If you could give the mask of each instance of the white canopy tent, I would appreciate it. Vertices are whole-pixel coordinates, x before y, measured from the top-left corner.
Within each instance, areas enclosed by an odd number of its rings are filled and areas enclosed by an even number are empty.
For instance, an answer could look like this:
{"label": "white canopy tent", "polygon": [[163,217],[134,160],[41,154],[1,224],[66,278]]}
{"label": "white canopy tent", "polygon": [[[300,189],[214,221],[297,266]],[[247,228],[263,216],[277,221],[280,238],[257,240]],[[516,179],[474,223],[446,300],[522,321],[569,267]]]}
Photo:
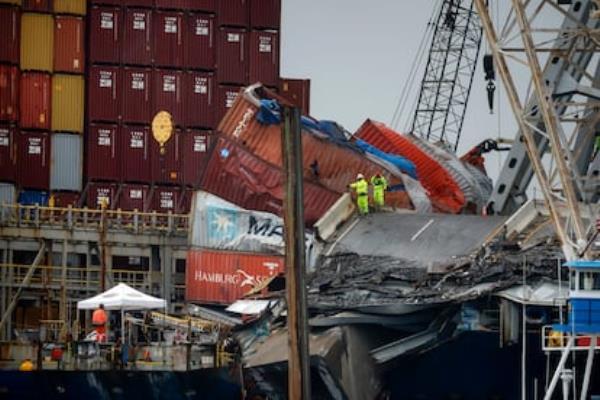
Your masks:
{"label": "white canopy tent", "polygon": [[120,283],[110,289],[93,297],[78,302],[76,307],[80,310],[91,310],[98,309],[101,303],[106,310],[120,310],[122,323],[121,332],[123,339],[125,338],[124,321],[124,311],[139,310],[162,309],[166,308],[166,300],[154,297],[137,290],[123,283]]}

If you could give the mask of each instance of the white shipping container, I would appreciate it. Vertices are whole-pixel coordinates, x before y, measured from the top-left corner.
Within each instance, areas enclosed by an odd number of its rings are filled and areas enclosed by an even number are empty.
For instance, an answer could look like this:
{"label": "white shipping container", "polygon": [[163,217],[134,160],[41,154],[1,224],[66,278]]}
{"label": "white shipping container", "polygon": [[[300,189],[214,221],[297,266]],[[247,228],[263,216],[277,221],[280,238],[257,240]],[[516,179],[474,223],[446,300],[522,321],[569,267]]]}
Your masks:
{"label": "white shipping container", "polygon": [[50,186],[51,190],[82,191],[83,163],[83,139],[82,135],[58,133],[51,133],[51,151]]}
{"label": "white shipping container", "polygon": [[0,183],[0,222],[4,221],[9,217],[12,210],[11,208],[3,207],[3,205],[11,205],[16,203],[16,189],[14,184],[8,183]]}

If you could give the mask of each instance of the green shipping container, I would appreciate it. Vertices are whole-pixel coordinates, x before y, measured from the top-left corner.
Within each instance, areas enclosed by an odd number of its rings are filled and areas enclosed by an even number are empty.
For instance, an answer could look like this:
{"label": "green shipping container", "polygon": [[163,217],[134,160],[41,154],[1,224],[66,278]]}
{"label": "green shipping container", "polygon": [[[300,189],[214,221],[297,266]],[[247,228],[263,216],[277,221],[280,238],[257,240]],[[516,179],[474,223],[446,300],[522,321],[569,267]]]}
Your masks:
{"label": "green shipping container", "polygon": [[52,79],[52,96],[51,127],[52,131],[83,133],[84,119],[84,80],[83,76],[75,75],[55,74]]}
{"label": "green shipping container", "polygon": [[30,70],[52,72],[53,68],[53,59],[54,25],[53,16],[45,14],[23,13],[21,19],[21,39],[20,66],[22,70]]}

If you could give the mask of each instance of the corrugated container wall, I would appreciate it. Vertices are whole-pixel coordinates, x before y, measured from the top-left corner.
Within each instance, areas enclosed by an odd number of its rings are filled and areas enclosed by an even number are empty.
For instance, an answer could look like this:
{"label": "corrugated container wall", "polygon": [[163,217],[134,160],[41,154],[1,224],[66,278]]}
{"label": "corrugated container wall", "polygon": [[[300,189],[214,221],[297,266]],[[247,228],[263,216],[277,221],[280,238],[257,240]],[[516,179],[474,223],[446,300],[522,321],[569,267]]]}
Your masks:
{"label": "corrugated container wall", "polygon": [[50,189],[55,190],[82,191],[83,155],[83,139],[81,135],[54,133],[51,136],[51,155],[50,182]]}
{"label": "corrugated container wall", "polygon": [[281,78],[279,85],[279,95],[283,97],[296,106],[301,108],[303,115],[310,115],[310,79],[303,79]]}
{"label": "corrugated container wall", "polygon": [[20,65],[22,70],[31,70],[52,72],[53,66],[54,30],[54,21],[52,15],[31,13],[23,13],[21,19],[21,35],[20,58]]}
{"label": "corrugated container wall", "polygon": [[281,0],[250,0],[250,24],[252,28],[269,29],[279,29],[281,20]]}
{"label": "corrugated container wall", "polygon": [[217,46],[217,77],[220,83],[248,84],[248,33],[246,29],[242,28],[219,27]]}
{"label": "corrugated container wall", "polygon": [[121,118],[120,112],[121,90],[121,70],[115,66],[93,66],[89,68],[87,84],[88,84],[88,96],[87,105],[88,119],[91,121],[119,121]]}
{"label": "corrugated container wall", "polygon": [[14,7],[2,7],[0,10],[0,36],[3,42],[0,48],[0,62],[10,63],[15,64],[19,63],[20,45],[20,12],[18,8]]}
{"label": "corrugated container wall", "polygon": [[184,104],[185,108],[184,117],[184,125],[190,127],[196,127],[213,128],[215,125],[215,118],[214,118],[216,98],[216,84],[213,72],[189,71],[184,74],[183,88]]}
{"label": "corrugated container wall", "polygon": [[184,121],[184,112],[182,88],[183,84],[183,75],[182,71],[170,70],[161,70],[157,69],[153,71],[154,78],[153,81],[153,102],[154,104],[151,115],[155,115],[158,111],[167,111],[172,115],[174,124],[178,126],[182,126]]}
{"label": "corrugated container wall", "polygon": [[52,80],[52,110],[51,125],[53,131],[61,131],[83,133],[84,121],[84,80],[83,76],[59,74],[54,74]]}
{"label": "corrugated container wall", "polygon": [[155,0],[154,4],[156,8],[163,9],[184,9],[185,7],[185,0]]}
{"label": "corrugated container wall", "polygon": [[55,29],[54,33],[57,46],[54,47],[54,71],[76,73],[83,73],[85,56],[84,51],[84,21],[82,17],[60,16],[55,16]]}
{"label": "corrugated container wall", "polygon": [[[16,188],[15,185],[8,183],[0,183],[0,205],[5,204],[15,204],[17,200]],[[9,209],[3,209],[0,213],[0,220],[2,220],[10,218],[11,210]]]}
{"label": "corrugated container wall", "polygon": [[14,181],[16,177],[16,143],[18,132],[17,127],[13,125],[3,124],[0,127],[0,181]]}
{"label": "corrugated container wall", "polygon": [[215,34],[215,19],[214,15],[193,13],[186,16],[185,32],[186,40],[186,44],[184,50],[184,63],[187,68],[194,69],[213,69],[215,66],[215,49],[216,45]]}
{"label": "corrugated container wall", "polygon": [[115,7],[93,6],[89,20],[89,28],[90,34],[89,40],[90,46],[88,47],[89,57],[91,62],[98,62],[117,63],[120,61],[121,43],[120,39],[122,22],[122,12],[120,8]]}
{"label": "corrugated container wall", "polygon": [[138,65],[152,65],[152,11],[144,9],[125,9],[123,39],[121,48],[122,50],[121,59],[123,64]]}
{"label": "corrugated container wall", "polygon": [[86,171],[88,180],[98,180],[119,181],[121,176],[120,171],[120,164],[117,156],[118,152],[119,127],[115,124],[95,124],[93,123],[88,126],[87,134]]}
{"label": "corrugated container wall", "polygon": [[60,208],[77,207],[80,199],[80,194],[77,192],[54,192],[51,196],[53,197],[55,206]]}
{"label": "corrugated container wall", "polygon": [[179,188],[169,187],[159,187],[154,187],[152,202],[150,206],[151,210],[155,211],[159,213],[177,213],[178,211],[180,192]]}
{"label": "corrugated container wall", "polygon": [[224,26],[232,26],[247,27],[249,24],[249,0],[217,0],[217,13],[219,25]]}
{"label": "corrugated container wall", "polygon": [[20,185],[25,188],[32,189],[47,190],[49,186],[50,154],[50,140],[48,132],[21,131],[18,136],[17,147],[17,179]]}
{"label": "corrugated container wall", "polygon": [[217,104],[215,116],[215,124],[218,125],[229,109],[231,109],[235,102],[243,86],[235,85],[219,85],[217,92]]}
{"label": "corrugated container wall", "polygon": [[186,300],[206,303],[229,304],[241,298],[248,292],[268,278],[284,272],[284,258],[280,256],[265,255],[250,253],[221,252],[202,250],[190,250],[187,255],[186,268]]}
{"label": "corrugated container wall", "polygon": [[7,65],[0,65],[0,121],[18,121],[19,99],[20,75],[19,67]]}
{"label": "corrugated container wall", "polygon": [[183,184],[189,186],[196,188],[200,186],[201,181],[208,159],[209,151],[211,147],[213,139],[212,131],[189,129],[182,135],[181,142],[181,168]]}
{"label": "corrugated container wall", "polygon": [[20,95],[20,111],[19,116],[20,126],[23,128],[46,129],[50,129],[51,86],[51,75],[44,73],[26,72],[21,74]]}
{"label": "corrugated container wall", "polygon": [[185,37],[184,28],[184,13],[171,11],[155,11],[153,28],[154,38],[153,42],[154,50],[154,63],[156,66],[169,67],[182,67],[184,63]]}
{"label": "corrugated container wall", "polygon": [[279,43],[279,33],[276,31],[251,31],[250,36],[249,63],[249,79],[251,83],[260,82],[264,85],[274,87],[278,84],[280,64],[279,63],[280,58]]}
{"label": "corrugated container wall", "polygon": [[[250,210],[266,211],[282,216],[283,184],[283,177],[281,168],[268,163],[235,143],[221,136],[213,148],[203,176],[201,188],[228,201]],[[312,226],[338,199],[340,195],[325,187],[304,179],[304,213],[306,226]]]}
{"label": "corrugated container wall", "polygon": [[122,110],[121,114],[124,122],[141,123],[150,123],[152,117],[151,113],[152,109],[151,94],[151,69],[147,68],[135,68],[125,67],[122,71],[123,80],[122,91]]}
{"label": "corrugated container wall", "polygon": [[145,7],[149,8],[154,6],[154,0],[122,0],[121,3],[123,6],[130,7]]}
{"label": "corrugated container wall", "polygon": [[117,192],[117,185],[109,183],[91,183],[88,185],[87,202],[86,201],[87,207],[94,209],[100,209],[103,203],[104,203],[108,209],[115,209],[115,207],[117,200],[115,197]]}
{"label": "corrugated container wall", "polygon": [[120,154],[118,157],[121,161],[121,165],[122,177],[124,181],[135,182],[150,182],[151,178],[151,168],[150,145],[149,141],[151,140],[149,128],[146,126],[128,126],[126,125],[121,128],[121,133],[122,141],[119,147]]}
{"label": "corrugated container wall", "polygon": [[152,172],[152,180],[154,183],[169,184],[179,184],[181,181],[181,159],[180,148],[181,132],[179,129],[175,129],[171,137],[165,145],[164,148],[164,154],[160,154],[160,145],[152,137],[150,141]]}
{"label": "corrugated container wall", "polygon": [[47,12],[52,12],[53,7],[52,0],[23,0],[23,4],[22,7],[24,11]]}
{"label": "corrugated container wall", "polygon": [[184,5],[183,9],[201,11],[213,13],[216,11],[216,4],[215,4],[217,0],[183,0]]}
{"label": "corrugated container wall", "polygon": [[60,14],[67,14],[86,15],[86,6],[87,0],[53,0],[54,6],[54,12]]}
{"label": "corrugated container wall", "polygon": [[118,207],[123,210],[127,210],[132,211],[137,209],[139,211],[145,211],[147,208],[149,200],[148,198],[149,194],[149,187],[146,185],[139,185],[125,184],[121,186],[121,192],[119,200]]}

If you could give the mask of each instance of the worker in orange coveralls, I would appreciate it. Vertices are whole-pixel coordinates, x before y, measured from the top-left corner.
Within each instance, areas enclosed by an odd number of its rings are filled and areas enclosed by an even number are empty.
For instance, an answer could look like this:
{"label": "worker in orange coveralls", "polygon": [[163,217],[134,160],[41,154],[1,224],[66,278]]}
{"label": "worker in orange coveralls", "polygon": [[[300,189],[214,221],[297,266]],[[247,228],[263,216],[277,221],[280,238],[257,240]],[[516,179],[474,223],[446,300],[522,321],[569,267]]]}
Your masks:
{"label": "worker in orange coveralls", "polygon": [[97,342],[106,342],[106,331],[107,315],[104,309],[104,305],[100,304],[98,309],[93,312],[92,319],[92,323],[95,328],[97,336]]}

